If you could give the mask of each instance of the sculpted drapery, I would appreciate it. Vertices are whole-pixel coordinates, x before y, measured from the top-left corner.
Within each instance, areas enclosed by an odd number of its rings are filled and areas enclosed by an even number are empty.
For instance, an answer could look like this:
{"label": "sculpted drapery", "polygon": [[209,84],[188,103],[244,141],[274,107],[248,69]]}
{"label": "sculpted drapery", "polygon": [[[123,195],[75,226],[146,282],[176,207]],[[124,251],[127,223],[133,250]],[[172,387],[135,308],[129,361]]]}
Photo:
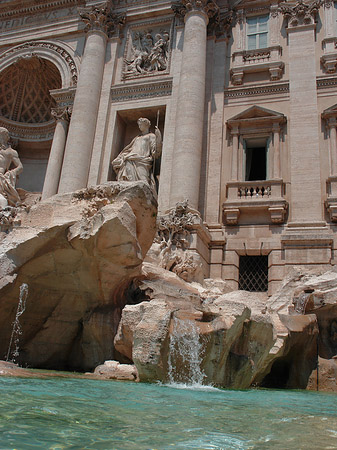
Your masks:
{"label": "sculpted drapery", "polygon": [[147,118],[141,118],[137,121],[141,134],[135,137],[121,152],[112,162],[113,169],[115,170],[117,177],[117,181],[144,181],[148,183],[153,190],[155,190],[155,181],[153,171],[154,160],[160,156],[162,147],[162,139],[160,131],[156,125],[154,134],[149,131],[151,123]]}

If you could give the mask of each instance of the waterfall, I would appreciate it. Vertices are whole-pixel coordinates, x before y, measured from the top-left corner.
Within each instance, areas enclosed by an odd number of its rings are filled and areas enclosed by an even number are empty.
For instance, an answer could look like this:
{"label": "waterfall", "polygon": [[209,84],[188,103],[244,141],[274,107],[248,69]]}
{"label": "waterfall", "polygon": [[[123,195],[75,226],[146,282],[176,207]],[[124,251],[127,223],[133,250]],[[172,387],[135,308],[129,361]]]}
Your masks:
{"label": "waterfall", "polygon": [[[20,322],[20,317],[25,310],[28,293],[28,285],[24,282],[20,287],[19,301],[14,322],[13,323],[12,331],[10,341],[6,358],[6,361],[9,361],[10,357],[13,362],[16,362],[16,358],[18,358],[19,354],[19,345],[20,335],[22,334],[22,330]],[[11,355],[12,345],[14,345],[14,349]]]}
{"label": "waterfall", "polygon": [[188,320],[182,320],[177,318],[173,318],[173,329],[170,337],[168,363],[168,380],[170,384],[181,383],[189,385],[202,385],[205,375],[201,368],[202,356],[202,345],[200,342],[198,329],[194,321]]}

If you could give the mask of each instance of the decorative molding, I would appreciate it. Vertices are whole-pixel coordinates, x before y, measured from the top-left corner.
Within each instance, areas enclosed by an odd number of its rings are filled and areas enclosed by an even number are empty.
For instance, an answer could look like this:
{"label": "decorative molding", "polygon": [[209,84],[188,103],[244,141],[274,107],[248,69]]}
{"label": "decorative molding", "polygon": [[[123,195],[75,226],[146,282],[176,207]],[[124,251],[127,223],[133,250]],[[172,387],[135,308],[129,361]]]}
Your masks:
{"label": "decorative molding", "polygon": [[282,76],[284,67],[284,63],[281,61],[282,47],[278,45],[277,46],[273,46],[263,49],[249,50],[234,52],[232,56],[233,63],[231,73],[231,80],[233,85],[242,85],[245,73],[265,72],[269,71],[271,81],[279,80]]}
{"label": "decorative molding", "polygon": [[223,211],[226,225],[237,225],[239,222],[239,218],[242,212],[251,212],[264,210],[268,213],[270,222],[274,224],[279,224],[284,222],[288,208],[288,203],[284,197],[284,184],[282,179],[277,180],[253,181],[234,181],[227,183],[227,198],[223,205]]}
{"label": "decorative molding", "polygon": [[[31,50],[32,52],[40,49],[45,51],[45,49],[50,50],[54,53],[56,53],[58,57],[61,57],[66,64],[70,73],[71,77],[72,84],[76,86],[78,77],[77,67],[74,60],[67,50],[55,43],[46,41],[30,41],[23,44],[14,47],[6,51],[0,55],[0,63],[7,58],[18,53],[18,57],[21,56],[20,53],[25,50]],[[40,55],[37,53],[38,57]]]}
{"label": "decorative molding", "polygon": [[51,114],[55,120],[56,121],[60,120],[69,122],[71,117],[72,111],[72,106],[62,106],[64,107],[59,106],[55,108],[52,108],[51,110]]}
{"label": "decorative molding", "polygon": [[253,96],[277,95],[282,94],[289,94],[289,82],[285,83],[281,83],[272,85],[273,84],[268,85],[260,86],[245,88],[230,88],[224,91],[225,98],[241,98]]}
{"label": "decorative molding", "polygon": [[113,103],[135,100],[158,97],[170,96],[172,91],[172,78],[164,81],[157,81],[149,82],[145,84],[131,83],[120,85],[116,85],[111,88],[111,99]]}
{"label": "decorative molding", "polygon": [[221,39],[222,38],[227,41],[230,39],[232,26],[234,25],[234,10],[229,10],[216,14],[210,21],[208,27],[208,34],[214,34],[217,39]]}
{"label": "decorative molding", "polygon": [[73,104],[76,91],[76,90],[73,86],[72,88],[62,89],[58,89],[50,91],[50,94],[55,101],[56,101],[57,107],[69,107]]}
{"label": "decorative molding", "polygon": [[316,23],[316,19],[319,9],[322,4],[322,0],[316,0],[309,3],[304,3],[304,0],[299,0],[296,4],[292,6],[288,4],[284,4],[280,6],[280,12],[284,15],[288,22],[288,28],[294,28],[298,26],[309,25],[313,25]]}
{"label": "decorative molding", "polygon": [[49,1],[43,0],[36,0],[31,4],[27,6],[22,6],[22,0],[10,2],[10,6],[0,6],[0,21],[10,20],[11,19],[18,16],[24,16],[37,14],[56,9],[77,6],[85,4],[85,0],[54,0]]}
{"label": "decorative molding", "polygon": [[208,19],[212,18],[217,15],[219,15],[219,8],[214,0],[180,0],[180,1],[173,3],[171,7],[176,17],[180,19],[184,19],[187,13],[191,11],[200,11],[206,13]]}
{"label": "decorative molding", "polygon": [[336,53],[328,54],[323,55],[321,58],[321,63],[324,69],[327,73],[334,73],[336,72],[337,62],[337,51]]}
{"label": "decorative molding", "polygon": [[334,3],[334,1],[332,0],[324,0],[324,7],[328,9],[332,7]]}
{"label": "decorative molding", "polygon": [[330,88],[336,88],[337,84],[337,77],[326,78],[318,79],[317,79],[316,83],[317,85],[317,89],[320,90]]}
{"label": "decorative molding", "polygon": [[108,36],[109,38],[115,36],[120,37],[122,29],[125,24],[126,18],[126,14],[115,14],[113,11],[113,7],[111,2],[108,0],[103,3],[79,10],[79,13],[81,18],[85,24],[85,32],[98,31],[102,32]]}
{"label": "decorative molding", "polygon": [[37,141],[50,140],[53,138],[55,126],[55,121],[53,120],[42,125],[40,124],[24,124],[17,122],[12,121],[8,119],[1,117],[0,120],[0,126],[7,128],[10,133],[12,139],[15,139],[29,141]]}

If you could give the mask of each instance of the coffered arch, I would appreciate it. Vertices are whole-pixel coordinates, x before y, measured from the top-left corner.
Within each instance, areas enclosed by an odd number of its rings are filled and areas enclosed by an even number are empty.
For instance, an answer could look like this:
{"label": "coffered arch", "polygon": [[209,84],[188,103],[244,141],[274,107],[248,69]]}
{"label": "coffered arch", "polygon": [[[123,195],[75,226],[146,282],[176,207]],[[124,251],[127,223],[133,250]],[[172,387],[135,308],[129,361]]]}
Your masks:
{"label": "coffered arch", "polygon": [[77,85],[78,69],[79,61],[76,60],[73,50],[66,44],[56,41],[45,41],[30,41],[11,48],[0,54],[0,73],[7,68],[22,58],[38,57],[49,61],[54,64],[60,73],[62,84],[62,88],[68,88]]}

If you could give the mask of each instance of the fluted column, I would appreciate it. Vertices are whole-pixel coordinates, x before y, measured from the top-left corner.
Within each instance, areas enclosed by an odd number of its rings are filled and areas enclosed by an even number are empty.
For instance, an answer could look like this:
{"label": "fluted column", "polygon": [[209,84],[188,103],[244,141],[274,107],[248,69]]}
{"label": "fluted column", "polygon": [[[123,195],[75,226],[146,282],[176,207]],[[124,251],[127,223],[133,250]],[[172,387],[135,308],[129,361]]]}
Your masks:
{"label": "fluted column", "polygon": [[336,129],[337,123],[336,118],[333,117],[329,119],[328,124],[329,131],[330,145],[330,160],[331,158],[330,175],[332,176],[336,176],[337,174],[337,134]]}
{"label": "fluted column", "polygon": [[42,200],[57,194],[60,177],[64,153],[67,136],[70,117],[71,112],[69,107],[58,107],[51,110],[52,115],[56,121],[56,125],[51,149],[46,172],[42,195]]}
{"label": "fluted column", "polygon": [[182,2],[173,6],[177,15],[183,16],[185,24],[183,49],[177,109],[171,183],[170,198],[170,208],[178,202],[187,199],[191,208],[198,210],[201,164],[203,127],[205,95],[206,62],[207,25],[209,17],[217,13],[219,9],[214,2],[205,0],[182,0]]}
{"label": "fluted column", "polygon": [[239,130],[237,126],[236,128],[232,129],[231,133],[232,135],[232,158],[231,177],[232,181],[237,181],[238,179],[238,162],[239,142]]}
{"label": "fluted column", "polygon": [[81,64],[78,84],[74,101],[73,111],[68,134],[59,188],[59,193],[72,191],[85,187],[87,183],[92,150],[95,134],[105,61],[107,40],[120,24],[120,18],[112,13],[110,1],[95,7],[85,9],[80,12],[81,18],[86,24],[87,38]]}

